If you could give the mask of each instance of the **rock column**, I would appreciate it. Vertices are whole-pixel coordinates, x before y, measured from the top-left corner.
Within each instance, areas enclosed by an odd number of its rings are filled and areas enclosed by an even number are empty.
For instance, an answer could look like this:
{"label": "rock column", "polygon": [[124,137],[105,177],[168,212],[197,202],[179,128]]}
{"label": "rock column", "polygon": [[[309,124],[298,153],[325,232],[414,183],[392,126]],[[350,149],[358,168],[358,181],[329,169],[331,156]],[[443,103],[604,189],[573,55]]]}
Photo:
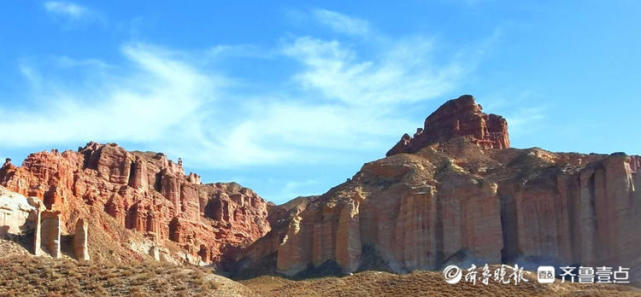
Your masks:
{"label": "rock column", "polygon": [[75,234],[73,238],[73,247],[74,253],[77,259],[81,261],[89,261],[90,257],[88,249],[88,222],[80,218],[76,225]]}
{"label": "rock column", "polygon": [[359,204],[353,200],[350,200],[348,204],[342,209],[340,213],[338,226],[336,234],[336,261],[338,265],[342,267],[345,273],[350,273],[356,271],[360,263],[360,261],[362,246],[360,237]]}
{"label": "rock column", "polygon": [[41,237],[42,243],[47,251],[52,257],[56,258],[60,258],[61,253],[60,250],[60,211],[55,211],[47,210],[41,213]]}
{"label": "rock column", "polygon": [[42,255],[41,242],[41,221],[42,213],[41,209],[37,208],[39,209],[34,210],[35,214],[35,224],[34,241],[33,252],[35,256],[39,256]]}

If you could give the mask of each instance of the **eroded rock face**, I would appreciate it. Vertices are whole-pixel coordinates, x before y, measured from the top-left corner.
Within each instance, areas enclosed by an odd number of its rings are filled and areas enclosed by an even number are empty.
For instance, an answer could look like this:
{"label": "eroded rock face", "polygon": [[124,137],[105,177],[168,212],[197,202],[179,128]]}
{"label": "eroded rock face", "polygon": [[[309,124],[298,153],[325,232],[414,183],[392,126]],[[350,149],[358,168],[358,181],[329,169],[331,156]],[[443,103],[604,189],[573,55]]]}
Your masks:
{"label": "eroded rock face", "polygon": [[35,223],[34,212],[36,208],[29,199],[24,196],[14,192],[10,191],[5,188],[0,186],[0,237],[6,236],[9,234],[17,235],[22,234],[26,231],[35,228]]}
{"label": "eroded rock face", "polygon": [[480,184],[444,158],[439,158],[443,163],[431,162],[427,159],[409,155],[400,155],[366,164],[352,180],[330,191],[309,205],[291,221],[287,234],[278,249],[277,266],[279,272],[292,275],[306,269],[308,265],[317,267],[328,261],[335,261],[346,273],[355,271],[362,265],[361,258],[364,247],[373,247],[388,269],[399,272],[415,269],[436,269],[449,257],[466,250],[476,258],[490,263],[501,262],[502,238],[500,216],[500,202],[496,192],[496,184],[488,183]]}
{"label": "eroded rock face", "polygon": [[403,135],[401,139],[386,155],[389,156],[400,153],[414,153],[427,146],[434,143],[443,142],[456,137],[468,137],[470,141],[484,148],[489,148],[502,149],[510,147],[507,125],[507,121],[502,117],[497,115],[483,113],[481,105],[477,104],[472,96],[468,95],[464,95],[458,98],[448,101],[426,119],[423,128],[419,128],[412,138],[407,134]]}
{"label": "eroded rock face", "polygon": [[41,213],[41,224],[40,231],[42,247],[44,247],[44,250],[50,255],[55,258],[61,258],[61,232],[60,211],[54,211],[46,210]]}
{"label": "eroded rock face", "polygon": [[61,153],[56,150],[30,154],[19,168],[7,161],[0,169],[0,184],[22,195],[39,197],[48,209],[60,211],[61,228],[62,234],[74,234],[77,218],[86,218],[91,226],[95,226],[97,232],[113,238],[107,241],[119,245],[126,241],[135,240],[140,235],[160,246],[172,246],[172,251],[179,249],[181,258],[195,258],[210,263],[218,261],[224,246],[242,246],[254,241],[270,230],[267,220],[267,203],[254,192],[235,183],[202,184],[198,175],[192,173],[185,175],[181,162],[171,162],[164,154],[147,152],[129,152],[115,144],[101,144],[90,142],[76,152],[66,151]]}
{"label": "eroded rock face", "polygon": [[86,261],[90,260],[89,248],[88,239],[88,230],[89,228],[87,220],[79,219],[76,225],[75,232],[73,236],[73,240],[72,245],[74,253],[77,259],[81,261]]}
{"label": "eroded rock face", "polygon": [[[413,147],[416,142],[404,148],[418,149],[412,154],[393,154],[386,158],[365,164],[353,178],[317,198],[307,200],[302,207],[281,209],[288,223],[282,223],[239,255],[236,259],[246,267],[268,263],[264,258],[276,254],[274,269],[278,272],[293,275],[329,262],[337,264],[344,272],[373,268],[404,272],[416,269],[438,269],[447,264],[517,263],[531,269],[543,264],[550,265],[620,266],[633,268],[629,275],[637,283],[641,282],[641,252],[638,248],[641,238],[641,176],[638,156],[564,153],[553,153],[538,149],[508,149],[507,131],[500,127],[496,138],[469,137],[471,132],[453,138],[449,119],[469,118],[471,105],[476,123],[489,120],[470,99],[463,97],[447,103],[429,118],[427,127],[442,126],[445,132],[431,131],[428,135],[437,142]],[[462,114],[442,113],[447,117],[433,115],[450,109],[453,103]],[[481,131],[459,122],[460,131]],[[486,145],[479,145],[483,139],[494,141]]]}

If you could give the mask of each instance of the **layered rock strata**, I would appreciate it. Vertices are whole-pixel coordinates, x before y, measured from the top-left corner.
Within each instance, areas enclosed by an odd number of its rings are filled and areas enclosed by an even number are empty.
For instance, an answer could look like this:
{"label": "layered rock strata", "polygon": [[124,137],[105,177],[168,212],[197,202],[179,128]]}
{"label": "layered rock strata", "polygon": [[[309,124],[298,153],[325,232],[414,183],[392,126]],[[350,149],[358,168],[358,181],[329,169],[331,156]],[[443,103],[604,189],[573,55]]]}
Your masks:
{"label": "layered rock strata", "polygon": [[[286,221],[238,255],[237,259],[244,269],[266,264],[265,257],[275,257],[273,269],[283,274],[294,275],[333,262],[346,273],[361,269],[381,268],[399,272],[406,272],[416,269],[437,269],[448,264],[519,263],[535,270],[538,264],[562,265],[577,264],[586,266],[631,267],[630,277],[637,283],[641,281],[641,253],[638,248],[641,238],[641,176],[638,156],[565,153],[553,153],[536,148],[526,149],[508,149],[507,126],[495,131],[496,137],[485,138],[455,131],[483,131],[489,117],[476,113],[477,128],[462,123],[461,119],[469,116],[469,109],[480,111],[480,107],[468,96],[447,103],[428,118],[429,127],[444,127],[444,131],[426,132],[439,141],[412,142],[406,147],[412,154],[396,152],[386,158],[365,164],[354,177],[317,198],[309,199],[295,207],[283,208],[281,218]],[[459,130],[452,128],[455,121],[459,121]],[[450,113],[452,106],[462,114]],[[483,139],[491,140],[491,145],[484,145]]]}
{"label": "layered rock strata", "polygon": [[[219,260],[225,246],[242,246],[252,242],[271,229],[267,220],[267,203],[253,191],[234,183],[202,184],[198,175],[184,173],[181,162],[172,162],[164,154],[147,152],[129,152],[115,144],[100,144],[91,142],[75,151],[66,151],[61,153],[56,150],[30,154],[19,168],[8,160],[0,169],[0,185],[23,195],[39,197],[47,209],[60,211],[61,231],[66,235],[74,232],[78,218],[88,218],[91,225],[96,227],[93,234],[109,237],[112,239],[101,238],[100,249],[103,244],[126,245],[132,246],[151,243],[161,247],[168,247],[177,257],[194,262],[212,263]],[[110,246],[104,252],[118,248]],[[122,254],[122,258],[131,258],[126,254]]]}
{"label": "layered rock strata", "polygon": [[464,95],[458,98],[450,100],[444,104],[433,113],[425,119],[424,128],[418,128],[413,137],[405,133],[401,139],[393,148],[388,151],[386,155],[389,156],[400,153],[414,153],[431,144],[446,141],[455,137],[465,136],[472,142],[484,148],[489,148],[502,149],[510,147],[509,136],[507,126],[507,122],[503,117],[493,114],[486,114],[482,112],[482,106],[476,103],[473,97],[469,95]]}

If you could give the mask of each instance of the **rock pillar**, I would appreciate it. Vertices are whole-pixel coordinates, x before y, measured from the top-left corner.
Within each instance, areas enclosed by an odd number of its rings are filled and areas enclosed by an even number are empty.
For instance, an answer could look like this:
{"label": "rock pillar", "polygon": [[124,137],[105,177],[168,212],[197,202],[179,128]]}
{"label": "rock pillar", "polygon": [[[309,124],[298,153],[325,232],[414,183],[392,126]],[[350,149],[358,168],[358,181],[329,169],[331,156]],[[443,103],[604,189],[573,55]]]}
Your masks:
{"label": "rock pillar", "polygon": [[46,251],[54,258],[60,258],[61,254],[60,249],[60,211],[45,210],[41,214],[41,239]]}
{"label": "rock pillar", "polygon": [[146,164],[139,156],[136,156],[136,160],[132,165],[132,174],[129,178],[129,185],[137,189],[141,189],[146,190],[148,187],[148,178]]}
{"label": "rock pillar", "polygon": [[88,261],[90,258],[88,247],[88,222],[82,219],[79,219],[76,225],[75,234],[73,238],[73,247],[74,253],[77,259],[81,261]]}
{"label": "rock pillar", "polygon": [[33,248],[33,252],[35,256],[39,256],[42,255],[41,242],[41,222],[42,212],[40,208],[34,210],[35,214],[35,228],[34,237]]}

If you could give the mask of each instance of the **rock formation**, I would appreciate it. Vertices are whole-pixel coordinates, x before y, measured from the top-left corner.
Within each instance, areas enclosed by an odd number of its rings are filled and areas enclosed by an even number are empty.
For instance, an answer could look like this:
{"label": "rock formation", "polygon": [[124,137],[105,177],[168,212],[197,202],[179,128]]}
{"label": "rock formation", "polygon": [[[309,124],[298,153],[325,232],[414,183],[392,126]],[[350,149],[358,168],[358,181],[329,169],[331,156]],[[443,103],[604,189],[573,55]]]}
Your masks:
{"label": "rock formation", "polygon": [[[170,247],[176,258],[213,263],[220,259],[222,250],[227,246],[241,246],[251,243],[271,229],[267,220],[267,203],[254,192],[235,183],[202,184],[198,175],[192,173],[185,175],[181,162],[172,162],[164,154],[148,152],[129,152],[115,144],[100,144],[91,142],[75,151],[56,151],[35,153],[28,156],[19,168],[7,160],[0,170],[0,184],[13,191],[25,196],[34,196],[41,200],[47,209],[60,212],[62,234],[73,234],[78,218],[87,218],[92,228],[92,234],[99,237],[102,243],[96,246],[107,254],[120,251],[122,245],[136,246],[153,245]],[[140,256],[133,256],[124,251],[120,256],[125,260],[149,254],[149,248],[135,252]],[[43,234],[45,216],[43,212]]]}
{"label": "rock formation", "polygon": [[270,212],[278,216],[271,232],[237,255],[235,268],[237,273],[269,267],[277,272],[292,275],[334,264],[346,273],[361,269],[385,269],[397,272],[406,272],[416,269],[438,269],[448,264],[520,263],[530,269],[539,264],[632,267],[630,275],[637,282],[641,282],[641,253],[638,249],[641,239],[641,176],[638,156],[630,156],[620,153],[609,155],[548,152],[538,148],[524,149],[509,148],[507,125],[501,117],[483,114],[471,96],[464,96],[447,102],[426,120],[425,129],[414,137],[396,145],[386,158],[365,164],[355,176],[321,196],[291,202]]}
{"label": "rock formation", "polygon": [[61,232],[60,211],[52,210],[46,210],[41,213],[40,231],[35,233],[37,234],[40,233],[42,246],[52,257],[57,258],[61,258]]}
{"label": "rock formation", "polygon": [[503,117],[492,114],[483,114],[481,105],[477,104],[472,96],[468,95],[464,95],[458,98],[450,100],[444,104],[428,117],[425,121],[423,128],[419,128],[412,138],[408,134],[404,134],[401,139],[393,148],[388,151],[386,155],[389,156],[400,153],[414,153],[431,144],[440,142],[444,142],[455,137],[467,137],[472,142],[484,148],[491,148],[502,149],[510,147],[507,122]]}
{"label": "rock formation", "polygon": [[10,191],[5,188],[0,186],[0,237],[4,237],[10,234],[16,235],[23,234],[26,230],[33,229],[36,221],[33,216],[37,205],[35,201],[17,193]]}
{"label": "rock formation", "polygon": [[35,211],[35,223],[33,241],[32,252],[35,256],[39,256],[42,255],[42,227],[41,229],[42,212],[44,207],[38,207]]}
{"label": "rock formation", "polygon": [[82,261],[86,261],[90,260],[89,250],[88,245],[88,222],[82,219],[78,220],[73,238],[73,248],[74,254],[78,260]]}

